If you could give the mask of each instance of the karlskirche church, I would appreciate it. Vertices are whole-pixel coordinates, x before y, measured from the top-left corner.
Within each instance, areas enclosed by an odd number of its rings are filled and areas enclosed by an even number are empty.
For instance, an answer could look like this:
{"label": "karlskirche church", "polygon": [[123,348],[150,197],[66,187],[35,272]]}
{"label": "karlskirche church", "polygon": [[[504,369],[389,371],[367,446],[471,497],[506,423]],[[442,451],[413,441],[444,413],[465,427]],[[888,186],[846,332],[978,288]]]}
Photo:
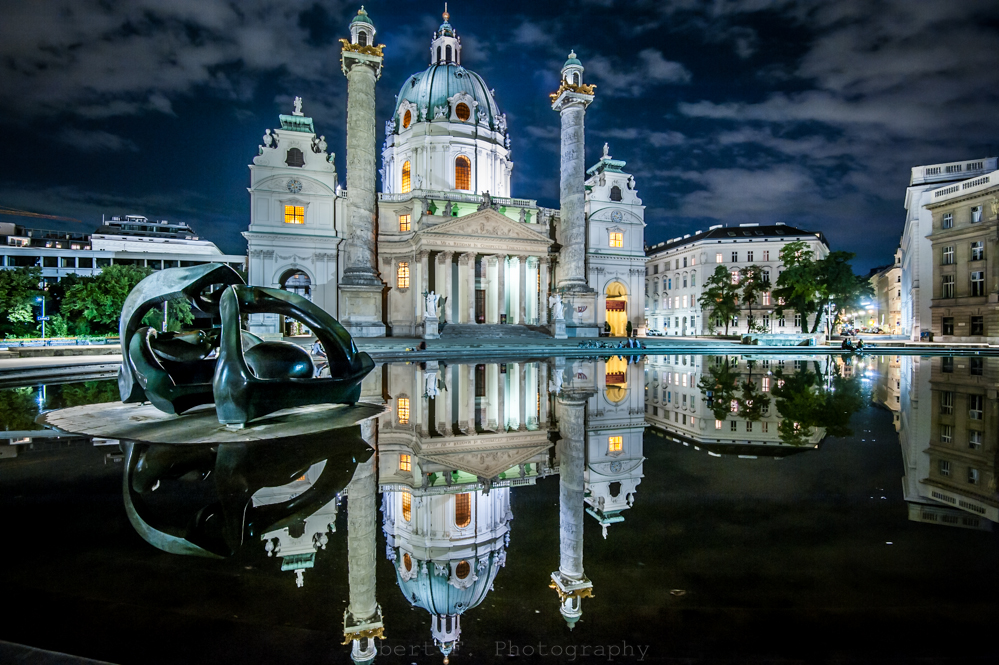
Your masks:
{"label": "karlskirche church", "polygon": [[[341,185],[331,150],[296,97],[293,113],[279,115],[280,128],[268,129],[251,167],[251,219],[247,233],[250,284],[296,291],[331,313],[355,336],[510,335],[554,334],[549,297],[560,295],[567,336],[596,336],[606,325],[615,336],[642,325],[644,310],[644,207],[624,161],[612,158],[606,144],[598,163],[585,168],[584,117],[596,88],[584,82],[584,65],[571,52],[562,70],[559,88],[551,94],[552,122],[561,122],[559,209],[540,207],[535,199],[512,196],[511,130],[494,93],[481,76],[462,66],[462,44],[447,15],[430,42],[430,65],[407,78],[396,96],[394,115],[385,122],[380,164],[377,158],[376,87],[382,71],[384,45],[377,43],[374,21],[362,7],[349,26],[349,38],[341,39],[341,66],[347,81],[346,178]],[[249,329],[263,336],[298,334],[297,323],[274,314],[252,315]]]}

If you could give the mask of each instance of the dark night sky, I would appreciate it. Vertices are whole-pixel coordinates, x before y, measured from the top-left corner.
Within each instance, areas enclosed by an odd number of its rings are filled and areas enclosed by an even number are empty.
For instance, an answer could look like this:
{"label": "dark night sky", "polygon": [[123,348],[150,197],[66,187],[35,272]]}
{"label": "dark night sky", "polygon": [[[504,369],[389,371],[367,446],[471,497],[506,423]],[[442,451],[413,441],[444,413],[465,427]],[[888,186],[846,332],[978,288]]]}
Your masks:
{"label": "dark night sky", "polygon": [[[857,271],[890,262],[904,222],[903,197],[911,165],[995,155],[999,68],[999,3],[994,0],[701,0],[521,2],[450,2],[451,21],[463,41],[463,65],[483,75],[510,122],[514,165],[513,194],[557,207],[559,120],[547,101],[570,47],[577,51],[598,94],[587,115],[588,165],[595,161],[605,140],[635,175],[646,209],[646,241],[652,243],[717,223],[782,221],[825,233],[833,248],[857,252]],[[90,231],[105,214],[133,213],[188,222],[227,252],[246,251],[240,232],[249,223],[248,168],[265,128],[274,128],[297,94],[332,148],[344,182],[345,80],[339,69],[339,43],[360,3],[335,0],[0,0],[0,124],[4,147],[0,178],[0,205],[81,219],[73,228]],[[442,3],[371,1],[366,5],[386,48],[385,69],[378,87],[379,137],[401,83],[428,64],[430,36],[441,20]]]}

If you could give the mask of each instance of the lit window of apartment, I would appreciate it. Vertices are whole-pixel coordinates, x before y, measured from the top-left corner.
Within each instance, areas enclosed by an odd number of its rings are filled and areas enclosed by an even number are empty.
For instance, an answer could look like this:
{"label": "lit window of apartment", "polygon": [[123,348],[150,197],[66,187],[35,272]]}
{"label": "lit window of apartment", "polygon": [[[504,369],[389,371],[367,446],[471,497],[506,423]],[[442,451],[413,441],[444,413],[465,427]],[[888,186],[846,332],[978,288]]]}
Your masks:
{"label": "lit window of apartment", "polygon": [[974,261],[984,260],[984,241],[976,241],[971,243],[971,260]]}
{"label": "lit window of apartment", "polygon": [[715,423],[715,429],[719,429],[719,431],[722,427],[722,422],[724,422],[720,420],[716,420]]}
{"label": "lit window of apartment", "polygon": [[943,275],[941,284],[942,288],[942,298],[954,298],[955,286],[955,275]]}
{"label": "lit window of apartment", "polygon": [[733,399],[730,403],[730,410],[733,414],[738,412],[738,401]]}
{"label": "lit window of apartment", "polygon": [[955,263],[955,246],[944,246],[942,253],[942,265],[950,265]]}
{"label": "lit window of apartment", "polygon": [[731,273],[731,278],[732,284],[738,284],[740,279],[740,274],[738,270],[733,270]]}
{"label": "lit window of apartment", "polygon": [[400,262],[397,269],[397,288],[409,288],[410,284],[410,270],[408,262]]}
{"label": "lit window of apartment", "polygon": [[985,282],[984,271],[973,271],[970,273],[971,285],[971,296],[985,296]]}
{"label": "lit window of apartment", "polygon": [[968,395],[969,415],[969,420],[982,420],[984,405],[984,395]]}
{"label": "lit window of apartment", "polygon": [[949,229],[953,228],[953,213],[946,213],[942,216],[941,225],[943,229]]}
{"label": "lit window of apartment", "polygon": [[623,232],[610,232],[609,247],[619,248],[623,247]]}
{"label": "lit window of apartment", "polygon": [[697,264],[697,260],[695,255],[690,258],[690,262],[692,266],[696,265]]}
{"label": "lit window of apartment", "polygon": [[399,228],[400,232],[409,232],[411,229],[411,214],[399,215]]}
{"label": "lit window of apartment", "polygon": [[970,430],[968,433],[968,447],[971,449],[980,449],[982,444],[983,438],[983,432],[975,430]]}
{"label": "lit window of apartment", "polygon": [[767,306],[771,305],[771,295],[769,291],[763,293],[762,298],[762,305]]}
{"label": "lit window of apartment", "polygon": [[770,377],[763,377],[761,381],[761,388],[762,392],[769,392],[770,388]]}
{"label": "lit window of apartment", "polygon": [[688,305],[688,296],[683,294],[682,299],[682,307],[687,309]]}
{"label": "lit window of apartment", "polygon": [[723,257],[722,253],[718,252],[720,253],[716,253],[716,263],[722,263],[723,261]]}
{"label": "lit window of apartment", "polygon": [[940,442],[944,444],[949,444],[952,440],[953,430],[952,426],[948,425],[940,425]]}
{"label": "lit window of apartment", "polygon": [[608,439],[608,452],[621,452],[623,449],[623,436],[609,436]]}
{"label": "lit window of apartment", "polygon": [[286,205],[284,206],[285,214],[285,223],[294,224],[304,224],[304,206]]}
{"label": "lit window of apartment", "polygon": [[943,392],[939,395],[941,396],[941,414],[949,415],[953,414],[954,400],[955,392]]}
{"label": "lit window of apartment", "polygon": [[397,416],[399,424],[408,424],[410,416],[410,402],[409,398],[397,398]]}
{"label": "lit window of apartment", "polygon": [[412,466],[411,455],[405,454],[401,454],[399,462],[399,470],[408,472],[412,472]]}
{"label": "lit window of apartment", "polygon": [[950,476],[950,462],[947,460],[938,460],[938,470],[941,476]]}

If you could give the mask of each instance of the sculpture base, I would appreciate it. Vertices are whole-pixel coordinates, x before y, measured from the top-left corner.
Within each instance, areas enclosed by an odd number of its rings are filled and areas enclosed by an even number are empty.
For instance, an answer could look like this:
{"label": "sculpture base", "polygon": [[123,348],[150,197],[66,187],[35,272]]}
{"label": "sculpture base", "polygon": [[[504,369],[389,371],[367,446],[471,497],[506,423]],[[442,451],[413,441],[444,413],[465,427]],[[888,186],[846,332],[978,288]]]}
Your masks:
{"label": "sculpture base", "polygon": [[597,293],[587,287],[588,291],[567,291],[565,295],[565,316],[567,333],[569,337],[599,337],[599,326],[596,306],[598,302]]}
{"label": "sculpture base", "polygon": [[386,328],[382,320],[382,296],[385,285],[379,284],[368,284],[354,285],[341,282],[339,289],[341,297],[339,321],[353,337],[386,337]]}
{"label": "sculpture base", "polygon": [[207,444],[238,443],[306,436],[341,428],[352,427],[389,411],[385,406],[359,402],[353,406],[341,404],[326,404],[297,407],[278,411],[238,428],[228,427],[218,422],[214,405],[203,405],[178,416],[164,413],[150,404],[125,404],[120,401],[62,409],[41,414],[35,422],[72,434],[148,443],[185,444]]}
{"label": "sculpture base", "polygon": [[439,339],[440,335],[439,330],[439,318],[435,317],[425,317],[424,322],[424,330],[423,339]]}
{"label": "sculpture base", "polygon": [[559,339],[565,339],[568,337],[566,329],[566,324],[564,319],[556,319],[552,325],[554,338]]}

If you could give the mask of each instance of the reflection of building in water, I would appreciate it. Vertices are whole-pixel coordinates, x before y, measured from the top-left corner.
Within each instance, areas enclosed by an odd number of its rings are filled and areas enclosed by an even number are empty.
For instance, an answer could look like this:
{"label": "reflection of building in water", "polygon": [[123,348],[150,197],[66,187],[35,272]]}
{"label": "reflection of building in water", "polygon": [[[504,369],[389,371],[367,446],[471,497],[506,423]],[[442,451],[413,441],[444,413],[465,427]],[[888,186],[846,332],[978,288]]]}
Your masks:
{"label": "reflection of building in water", "polygon": [[995,466],[996,436],[999,426],[996,389],[999,378],[999,359],[970,357],[921,359],[906,357],[903,362],[903,391],[907,396],[902,411],[900,438],[905,466],[903,486],[911,520],[971,528],[991,529],[993,522],[999,521],[999,496],[996,492]]}
{"label": "reflection of building in water", "polygon": [[[761,456],[783,456],[802,451],[803,447],[784,445],[779,434],[781,418],[770,392],[776,387],[775,371],[780,370],[785,374],[815,369],[814,363],[826,364],[826,358],[781,356],[775,357],[666,355],[649,357],[645,365],[645,399],[646,419],[649,424],[665,431],[681,442],[705,448],[711,455],[732,454],[750,458]],[[722,375],[727,364],[730,372],[727,376],[740,375],[731,384],[732,392],[723,396],[703,393],[699,385],[705,376]],[[746,383],[752,383],[762,405],[758,412],[748,409],[743,391]],[[815,426],[805,442],[810,449],[825,437],[825,429]],[[724,419],[719,419],[713,409],[721,398],[728,402]]]}
{"label": "reflection of building in water", "polygon": [[[262,534],[261,539],[269,556],[276,556],[281,559],[281,571],[295,571],[297,585],[301,588],[304,584],[304,571],[314,567],[316,552],[320,549],[325,549],[329,539],[329,533],[335,532],[335,522],[337,511],[337,500],[333,499],[308,517],[289,526]],[[252,495],[252,506],[268,505],[288,502],[309,489],[321,474],[327,462],[323,461],[313,465],[299,478],[286,485],[262,488]]]}
{"label": "reflection of building in water", "polygon": [[897,432],[900,428],[901,406],[901,356],[895,355],[891,356],[880,356],[869,361],[871,368],[877,372],[877,382],[873,389],[872,401],[876,404],[883,406],[892,412],[894,426]]}

